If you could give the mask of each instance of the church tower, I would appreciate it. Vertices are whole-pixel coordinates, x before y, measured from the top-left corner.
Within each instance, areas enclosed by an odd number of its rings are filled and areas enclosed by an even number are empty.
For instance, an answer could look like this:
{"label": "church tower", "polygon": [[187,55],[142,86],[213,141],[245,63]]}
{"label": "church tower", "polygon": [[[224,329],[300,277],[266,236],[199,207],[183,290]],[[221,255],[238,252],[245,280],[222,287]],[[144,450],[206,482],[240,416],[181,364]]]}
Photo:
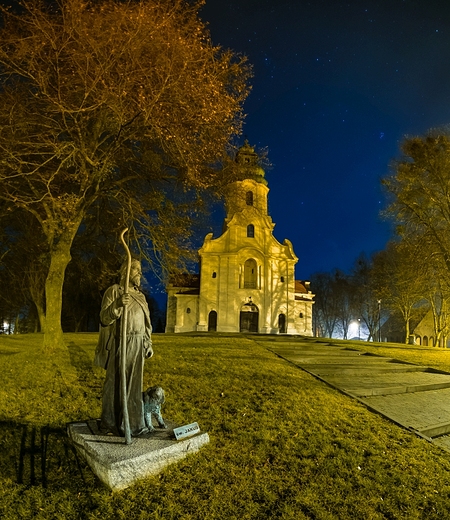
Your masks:
{"label": "church tower", "polygon": [[180,332],[189,330],[231,332],[280,333],[312,335],[312,314],[313,296],[309,288],[309,283],[295,280],[294,270],[297,259],[290,241],[286,240],[281,245],[273,235],[274,224],[268,213],[268,185],[263,168],[259,165],[258,156],[247,140],[236,155],[238,172],[237,180],[228,186],[225,197],[226,215],[223,234],[214,240],[212,232],[207,235],[199,251],[200,265],[200,276],[187,277],[181,282],[173,281],[169,286],[167,332]]}
{"label": "church tower", "polygon": [[226,222],[236,213],[252,207],[261,214],[266,215],[268,214],[267,200],[269,191],[263,168],[258,163],[258,156],[246,140],[245,143],[239,150],[236,155],[236,161],[238,165],[238,180],[228,186],[227,194],[225,202],[226,204],[227,217]]}

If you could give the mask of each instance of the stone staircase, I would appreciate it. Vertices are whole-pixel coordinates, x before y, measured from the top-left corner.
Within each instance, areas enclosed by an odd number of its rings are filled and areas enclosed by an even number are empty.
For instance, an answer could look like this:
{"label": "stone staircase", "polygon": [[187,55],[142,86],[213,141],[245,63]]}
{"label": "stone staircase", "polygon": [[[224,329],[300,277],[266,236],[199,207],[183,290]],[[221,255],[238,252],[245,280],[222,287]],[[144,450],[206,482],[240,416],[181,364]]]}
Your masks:
{"label": "stone staircase", "polygon": [[387,418],[446,450],[450,452],[450,373],[373,354],[365,353],[341,344],[316,338],[258,337],[257,341],[266,348],[333,387],[364,404],[373,411],[381,414]]}

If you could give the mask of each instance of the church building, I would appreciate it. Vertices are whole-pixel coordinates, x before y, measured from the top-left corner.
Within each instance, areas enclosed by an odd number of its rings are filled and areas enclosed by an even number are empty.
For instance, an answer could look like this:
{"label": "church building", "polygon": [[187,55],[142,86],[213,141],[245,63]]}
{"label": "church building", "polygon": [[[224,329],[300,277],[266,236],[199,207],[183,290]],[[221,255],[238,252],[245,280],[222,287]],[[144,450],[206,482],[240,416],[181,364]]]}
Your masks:
{"label": "church building", "polygon": [[166,332],[212,331],[225,332],[250,332],[266,334],[294,334],[312,336],[312,318],[313,296],[308,282],[295,279],[295,265],[298,261],[290,241],[286,239],[281,245],[273,235],[274,224],[268,213],[268,188],[265,173],[258,162],[258,156],[247,141],[239,150],[236,157],[239,170],[239,180],[229,185],[225,198],[226,212],[223,234],[216,239],[211,232],[205,237],[203,245],[198,252],[199,256],[200,273],[196,275],[186,274],[172,278],[168,286],[168,298]]}

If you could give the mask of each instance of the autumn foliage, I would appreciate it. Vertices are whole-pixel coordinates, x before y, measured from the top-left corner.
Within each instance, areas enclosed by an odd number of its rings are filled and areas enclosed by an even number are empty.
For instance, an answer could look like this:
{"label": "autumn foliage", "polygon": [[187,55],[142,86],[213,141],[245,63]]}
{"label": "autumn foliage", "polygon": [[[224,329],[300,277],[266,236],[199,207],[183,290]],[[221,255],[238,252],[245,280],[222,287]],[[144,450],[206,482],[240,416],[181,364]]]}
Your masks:
{"label": "autumn foliage", "polygon": [[217,189],[226,182],[227,169],[218,167],[225,164],[230,140],[240,133],[243,118],[242,105],[248,93],[249,67],[244,58],[214,46],[198,14],[198,6],[182,0],[102,1],[63,0],[54,3],[23,0],[17,10],[1,8],[2,22],[0,45],[0,198],[3,212],[29,213],[45,238],[48,260],[45,290],[46,300],[45,332],[48,345],[60,337],[61,290],[74,238],[87,216],[96,208],[99,220],[107,215],[112,234],[125,224],[156,250],[169,253],[169,238],[177,245],[177,235],[182,237],[189,224],[186,214],[177,210],[180,195],[195,189]]}

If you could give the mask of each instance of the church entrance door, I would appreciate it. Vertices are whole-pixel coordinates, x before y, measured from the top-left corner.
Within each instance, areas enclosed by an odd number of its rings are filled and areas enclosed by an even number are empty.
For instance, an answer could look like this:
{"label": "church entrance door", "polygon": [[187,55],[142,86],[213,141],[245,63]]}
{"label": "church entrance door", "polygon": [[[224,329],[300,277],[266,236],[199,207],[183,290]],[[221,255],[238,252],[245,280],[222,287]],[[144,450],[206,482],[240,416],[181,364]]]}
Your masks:
{"label": "church entrance door", "polygon": [[258,324],[259,314],[258,307],[252,303],[247,303],[241,308],[240,317],[240,332],[258,332]]}
{"label": "church entrance door", "polygon": [[214,311],[210,311],[208,318],[208,331],[217,331],[217,312],[213,310]]}
{"label": "church entrance door", "polygon": [[279,333],[285,333],[287,332],[286,323],[286,315],[284,314],[280,314],[278,318],[278,325]]}

